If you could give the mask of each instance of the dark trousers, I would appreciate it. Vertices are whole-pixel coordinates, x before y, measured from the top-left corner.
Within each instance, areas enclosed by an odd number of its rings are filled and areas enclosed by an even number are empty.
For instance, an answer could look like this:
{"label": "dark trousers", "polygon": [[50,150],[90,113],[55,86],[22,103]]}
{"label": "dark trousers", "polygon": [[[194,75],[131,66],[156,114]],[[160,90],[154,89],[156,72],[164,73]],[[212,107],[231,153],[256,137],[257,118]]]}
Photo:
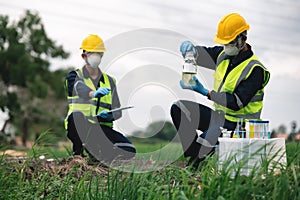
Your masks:
{"label": "dark trousers", "polygon": [[[181,100],[173,104],[171,108],[171,116],[180,138],[185,157],[190,157],[193,159],[199,158],[202,159],[206,156],[214,151],[213,146],[218,143],[218,138],[221,134],[220,127],[228,128],[226,129],[230,130],[234,130],[236,124],[232,122],[226,121],[223,112],[215,111],[203,105],[191,101]],[[203,132],[200,137],[206,140],[211,146],[204,145],[197,142],[198,136],[196,130],[199,130]]]}
{"label": "dark trousers", "polygon": [[130,141],[122,134],[114,130],[110,127],[103,125],[99,125],[99,123],[94,124],[89,122],[84,116],[81,112],[73,112],[68,118],[68,124],[67,137],[72,141],[73,145],[73,155],[83,155],[83,150],[85,149],[94,157],[99,160],[103,160],[110,161],[116,158],[125,159],[131,158],[135,156],[136,150]]}

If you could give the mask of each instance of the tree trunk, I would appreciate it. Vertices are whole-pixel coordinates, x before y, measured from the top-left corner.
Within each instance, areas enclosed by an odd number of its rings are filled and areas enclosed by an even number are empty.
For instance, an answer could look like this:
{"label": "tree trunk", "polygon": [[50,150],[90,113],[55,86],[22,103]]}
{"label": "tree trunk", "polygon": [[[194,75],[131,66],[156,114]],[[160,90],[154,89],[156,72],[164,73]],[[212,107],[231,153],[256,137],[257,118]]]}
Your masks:
{"label": "tree trunk", "polygon": [[8,125],[9,120],[5,120],[4,124],[0,132],[1,134],[5,135],[6,134],[5,130],[7,125]]}
{"label": "tree trunk", "polygon": [[24,117],[24,120],[22,126],[22,134],[21,139],[22,137],[22,143],[24,147],[26,147],[26,143],[28,134],[28,127],[29,119],[26,117]]}

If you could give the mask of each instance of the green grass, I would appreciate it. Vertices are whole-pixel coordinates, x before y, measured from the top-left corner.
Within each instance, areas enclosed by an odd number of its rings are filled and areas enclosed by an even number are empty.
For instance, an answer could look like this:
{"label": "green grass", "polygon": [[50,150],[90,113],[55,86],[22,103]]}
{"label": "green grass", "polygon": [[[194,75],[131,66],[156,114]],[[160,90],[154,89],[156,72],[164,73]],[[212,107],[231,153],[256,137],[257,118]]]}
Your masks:
{"label": "green grass", "polygon": [[[225,167],[221,170],[217,170],[217,157],[209,158],[202,162],[198,170],[187,169],[179,167],[174,164],[154,171],[144,173],[124,172],[112,169],[106,169],[100,173],[96,173],[100,166],[95,166],[90,168],[84,163],[78,162],[74,164],[70,165],[70,169],[64,168],[53,169],[49,166],[42,162],[33,158],[46,150],[39,146],[35,146],[31,155],[25,162],[8,162],[4,157],[0,158],[0,199],[109,199],[150,199],[215,199],[219,200],[226,199],[300,199],[300,143],[287,143],[287,167],[281,169],[281,173],[276,175],[272,171],[264,170],[254,170],[249,176],[231,175],[233,169],[240,169],[240,165]],[[161,145],[153,144],[136,144],[138,151],[145,153],[155,151],[159,149]],[[261,169],[267,167],[269,163],[262,163]],[[68,155],[68,151],[63,151],[60,156]],[[169,150],[178,148],[175,143]]]}
{"label": "green grass", "polygon": [[160,143],[149,144],[137,143],[133,143],[135,146],[137,150],[137,152],[142,153],[146,153],[153,152],[159,150],[163,147],[164,147],[169,144],[168,143],[163,141]]}

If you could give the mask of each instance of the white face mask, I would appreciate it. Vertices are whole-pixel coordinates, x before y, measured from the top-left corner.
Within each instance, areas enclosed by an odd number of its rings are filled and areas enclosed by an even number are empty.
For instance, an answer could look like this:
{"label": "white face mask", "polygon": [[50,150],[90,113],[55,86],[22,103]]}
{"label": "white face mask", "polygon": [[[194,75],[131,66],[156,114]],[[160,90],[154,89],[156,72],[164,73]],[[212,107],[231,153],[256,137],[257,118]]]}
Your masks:
{"label": "white face mask", "polygon": [[234,56],[238,55],[239,51],[239,50],[236,46],[236,44],[227,44],[225,45],[224,46],[225,55],[226,54],[229,56]]}
{"label": "white face mask", "polygon": [[238,55],[240,51],[244,48],[245,44],[242,44],[242,39],[240,38],[238,38],[237,42],[235,42],[232,44],[225,44],[224,47],[225,54],[227,54],[229,56],[234,56]]}
{"label": "white face mask", "polygon": [[87,56],[87,64],[93,68],[97,68],[99,65],[101,61],[102,56],[96,53],[93,53]]}

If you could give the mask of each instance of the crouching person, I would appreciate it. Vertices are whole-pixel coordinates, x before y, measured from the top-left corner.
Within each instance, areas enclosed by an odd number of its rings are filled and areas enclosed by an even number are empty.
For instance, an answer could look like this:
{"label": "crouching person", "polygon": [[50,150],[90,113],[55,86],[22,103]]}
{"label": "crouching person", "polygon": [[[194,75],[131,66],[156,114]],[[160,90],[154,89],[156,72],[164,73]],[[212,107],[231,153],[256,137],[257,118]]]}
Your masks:
{"label": "crouching person", "polygon": [[100,161],[107,161],[109,162],[117,158],[122,159],[128,159],[135,156],[136,150],[130,141],[121,133],[113,129],[113,121],[122,117],[121,111],[111,113],[109,110],[120,107],[120,104],[116,87],[115,79],[103,72],[99,67],[102,58],[105,51],[103,40],[97,35],[90,34],[82,42],[81,48],[83,51],[81,56],[85,62],[84,66],[68,73],[66,80],[66,87],[68,94],[68,100],[69,110],[65,122],[65,127],[67,131],[67,137],[73,142],[73,155],[84,156],[84,149],[87,150],[87,153]]}

